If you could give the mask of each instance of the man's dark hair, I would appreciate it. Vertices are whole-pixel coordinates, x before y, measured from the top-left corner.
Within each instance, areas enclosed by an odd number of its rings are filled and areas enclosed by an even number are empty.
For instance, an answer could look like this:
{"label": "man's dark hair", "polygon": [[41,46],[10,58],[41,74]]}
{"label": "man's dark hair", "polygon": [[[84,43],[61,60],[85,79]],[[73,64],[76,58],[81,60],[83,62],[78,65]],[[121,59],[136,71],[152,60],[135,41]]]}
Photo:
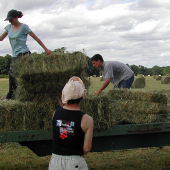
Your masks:
{"label": "man's dark hair", "polygon": [[82,96],[81,98],[69,100],[67,103],[72,104],[79,104],[82,99]]}
{"label": "man's dark hair", "polygon": [[91,59],[91,61],[97,61],[100,60],[103,64],[103,60],[104,61],[102,56],[99,54],[95,54]]}

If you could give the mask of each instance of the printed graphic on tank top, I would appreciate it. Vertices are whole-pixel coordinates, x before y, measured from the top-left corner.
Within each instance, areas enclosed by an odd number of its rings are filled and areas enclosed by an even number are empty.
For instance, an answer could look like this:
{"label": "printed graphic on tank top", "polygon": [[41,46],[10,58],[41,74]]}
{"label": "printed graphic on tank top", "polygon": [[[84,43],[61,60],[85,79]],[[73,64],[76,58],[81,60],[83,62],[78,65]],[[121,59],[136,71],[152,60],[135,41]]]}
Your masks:
{"label": "printed graphic on tank top", "polygon": [[74,136],[74,128],[75,122],[64,120],[57,120],[56,122],[57,130],[58,130],[60,134],[60,138],[63,139],[67,138],[69,134],[70,135]]}

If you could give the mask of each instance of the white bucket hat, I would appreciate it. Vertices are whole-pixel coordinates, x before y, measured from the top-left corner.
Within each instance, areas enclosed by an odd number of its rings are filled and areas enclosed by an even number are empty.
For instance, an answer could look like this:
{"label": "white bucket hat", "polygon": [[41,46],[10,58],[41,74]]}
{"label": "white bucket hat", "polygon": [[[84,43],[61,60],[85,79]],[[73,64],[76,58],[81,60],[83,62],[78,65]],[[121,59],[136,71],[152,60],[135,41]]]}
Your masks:
{"label": "white bucket hat", "polygon": [[73,76],[73,77],[69,79],[69,80],[64,87],[62,91],[62,103],[65,104],[70,100],[78,99],[82,97],[84,99],[86,96],[87,90],[86,90],[83,82],[79,77]]}

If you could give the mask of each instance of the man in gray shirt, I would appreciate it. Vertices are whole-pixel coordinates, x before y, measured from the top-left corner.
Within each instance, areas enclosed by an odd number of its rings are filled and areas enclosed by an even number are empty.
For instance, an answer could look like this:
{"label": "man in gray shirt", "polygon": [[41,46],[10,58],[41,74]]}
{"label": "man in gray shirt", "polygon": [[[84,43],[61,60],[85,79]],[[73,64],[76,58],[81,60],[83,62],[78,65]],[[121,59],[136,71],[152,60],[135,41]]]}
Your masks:
{"label": "man in gray shirt", "polygon": [[119,88],[126,88],[130,89],[131,86],[134,80],[134,73],[127,65],[117,61],[104,61],[101,55],[100,54],[96,54],[91,58],[91,62],[92,62],[94,67],[103,69],[102,70],[103,78],[104,82],[102,86],[95,92],[94,93],[94,94],[99,95],[101,91],[105,89],[109,84],[111,82],[113,85],[114,83],[114,88],[118,87]]}

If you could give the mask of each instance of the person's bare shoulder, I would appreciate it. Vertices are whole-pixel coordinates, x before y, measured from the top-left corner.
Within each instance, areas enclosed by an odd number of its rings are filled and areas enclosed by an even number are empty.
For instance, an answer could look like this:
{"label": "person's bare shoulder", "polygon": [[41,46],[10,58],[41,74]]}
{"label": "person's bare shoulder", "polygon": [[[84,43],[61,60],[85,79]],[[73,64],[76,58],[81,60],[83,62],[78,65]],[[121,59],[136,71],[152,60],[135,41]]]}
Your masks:
{"label": "person's bare shoulder", "polygon": [[81,123],[81,126],[84,132],[86,132],[89,128],[93,128],[93,118],[90,116],[86,114],[84,115],[83,115]]}

